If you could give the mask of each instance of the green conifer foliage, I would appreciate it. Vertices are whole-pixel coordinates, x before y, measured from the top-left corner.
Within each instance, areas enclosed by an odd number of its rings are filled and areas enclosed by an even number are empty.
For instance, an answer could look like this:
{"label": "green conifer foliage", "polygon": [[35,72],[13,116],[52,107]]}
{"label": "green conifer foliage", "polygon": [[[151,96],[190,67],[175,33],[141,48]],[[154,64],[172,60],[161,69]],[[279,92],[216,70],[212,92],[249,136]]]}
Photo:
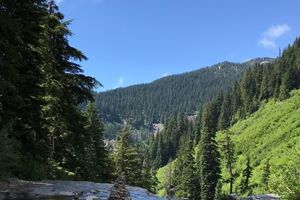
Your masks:
{"label": "green conifer foliage", "polygon": [[240,188],[240,192],[241,194],[245,194],[248,195],[252,193],[251,189],[250,180],[250,179],[252,175],[252,169],[250,161],[250,159],[248,156],[247,159],[246,165],[242,172],[242,178],[239,188]]}
{"label": "green conifer foliage", "polygon": [[233,169],[235,161],[236,160],[235,155],[234,144],[230,137],[230,133],[227,129],[225,132],[225,138],[221,141],[220,142],[220,153],[222,156],[224,162],[229,174],[229,180],[228,180],[230,184],[229,194],[232,194],[233,192],[233,185],[235,177],[234,169]]}
{"label": "green conifer foliage", "polygon": [[77,62],[86,58],[80,51],[69,45],[68,38],[71,34],[68,28],[69,22],[64,22],[64,17],[59,11],[54,1],[39,0],[26,0],[22,1],[12,0],[2,0],[0,4],[0,65],[0,134],[7,139],[9,148],[19,155],[21,165],[16,165],[20,168],[10,174],[26,179],[56,178],[61,177],[82,179],[84,175],[83,171],[84,165],[83,144],[85,131],[84,126],[84,118],[78,108],[79,104],[93,97],[91,90],[97,83],[94,78],[83,75],[81,67]]}
{"label": "green conifer foliage", "polygon": [[99,119],[96,110],[95,104],[90,102],[89,103],[84,114],[86,121],[85,129],[86,131],[84,145],[85,143],[85,176],[88,180],[92,180],[98,182],[108,182],[112,181],[112,164],[110,160],[109,153],[105,146],[103,139],[103,125]]}
{"label": "green conifer foliage", "polygon": [[200,158],[199,163],[196,164],[200,167],[200,179],[201,199],[206,200],[213,200],[215,196],[216,188],[218,181],[220,177],[220,172],[219,161],[220,157],[215,139],[216,130],[216,124],[218,116],[216,116],[216,111],[214,106],[212,103],[208,103],[204,109],[202,120],[202,128],[200,144],[200,151],[199,149]]}
{"label": "green conifer foliage", "polygon": [[189,140],[185,140],[182,144],[178,154],[175,166],[174,173],[174,182],[176,189],[176,197],[178,198],[182,198],[193,199],[191,200],[197,199],[196,192],[197,188],[196,187],[196,181],[197,183],[196,174],[195,163],[193,155],[194,154],[192,144],[193,143]]}
{"label": "green conifer foliage", "polygon": [[147,164],[147,160],[143,160],[143,156],[141,151],[136,148],[132,147],[129,143],[129,139],[130,135],[129,131],[126,126],[122,131],[119,139],[117,144],[116,151],[114,156],[116,165],[116,173],[120,175],[124,171],[126,178],[126,182],[128,185],[139,186],[144,187],[152,191],[156,183],[156,179],[152,176],[155,174],[151,171],[149,164]]}

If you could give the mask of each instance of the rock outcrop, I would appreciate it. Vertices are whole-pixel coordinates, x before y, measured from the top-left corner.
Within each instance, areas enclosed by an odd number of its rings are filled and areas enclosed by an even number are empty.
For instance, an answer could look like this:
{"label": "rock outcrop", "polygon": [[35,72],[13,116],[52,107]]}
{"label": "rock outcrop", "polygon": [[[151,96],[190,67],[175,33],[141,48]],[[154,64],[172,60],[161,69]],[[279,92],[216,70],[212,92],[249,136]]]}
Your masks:
{"label": "rock outcrop", "polygon": [[124,173],[122,173],[117,179],[111,190],[110,196],[109,196],[108,200],[131,200],[129,191],[128,190],[126,187],[126,185]]}
{"label": "rock outcrop", "polygon": [[[0,183],[0,200],[41,200],[39,199],[48,200],[106,200],[108,199],[113,186],[112,184],[100,183],[87,182],[81,181],[42,181],[36,182],[17,180],[13,180],[6,183]],[[129,192],[132,200],[163,200],[163,198],[160,198],[150,193],[145,189],[137,187],[126,186]]]}

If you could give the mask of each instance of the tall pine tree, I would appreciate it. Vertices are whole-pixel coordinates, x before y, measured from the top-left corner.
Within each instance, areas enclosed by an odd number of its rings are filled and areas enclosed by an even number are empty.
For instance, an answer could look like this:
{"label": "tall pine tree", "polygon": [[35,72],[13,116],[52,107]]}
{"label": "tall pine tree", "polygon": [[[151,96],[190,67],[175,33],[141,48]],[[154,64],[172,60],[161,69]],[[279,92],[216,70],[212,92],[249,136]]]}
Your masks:
{"label": "tall pine tree", "polygon": [[82,74],[81,66],[73,61],[81,61],[86,59],[82,52],[69,45],[68,38],[71,34],[68,28],[69,22],[65,22],[63,14],[60,13],[54,1],[53,0],[48,3],[48,14],[45,18],[45,29],[43,43],[45,47],[45,64],[42,68],[43,82],[40,84],[44,92],[42,96],[43,103],[42,110],[43,128],[47,134],[48,157],[48,161],[50,165],[50,174],[56,177],[74,175],[78,179],[82,179],[85,175],[84,169],[85,165],[83,161],[84,159],[84,146],[83,144],[85,131],[84,128],[84,119],[78,107],[78,105],[87,99],[93,100],[91,90],[98,83],[94,78],[88,77]]}
{"label": "tall pine tree", "polygon": [[196,185],[197,181],[196,178],[196,174],[195,163],[193,155],[194,155],[192,142],[188,139],[185,139],[185,140],[182,144],[178,154],[175,166],[174,173],[174,181],[176,189],[176,197],[181,198],[185,198],[190,199],[192,200],[197,199],[197,195],[196,191],[197,191]]}
{"label": "tall pine tree", "polygon": [[85,129],[86,131],[84,143],[85,147],[85,171],[86,175],[85,175],[88,180],[93,180],[99,182],[110,182],[112,179],[112,164],[110,160],[109,153],[105,146],[103,139],[103,125],[99,119],[96,110],[94,103],[89,102],[86,109],[84,115],[86,119]]}
{"label": "tall pine tree", "polygon": [[202,127],[201,138],[199,148],[200,159],[198,165],[200,169],[200,180],[201,200],[213,200],[215,196],[216,188],[218,181],[220,177],[220,170],[219,161],[220,157],[215,139],[217,118],[218,119],[216,107],[212,103],[208,103],[205,107],[203,112],[202,121]]}
{"label": "tall pine tree", "polygon": [[235,159],[234,144],[232,140],[231,141],[230,133],[227,129],[224,134],[225,134],[225,138],[220,142],[221,147],[220,148],[221,154],[225,163],[226,169],[228,170],[229,176],[229,181],[230,185],[229,192],[231,195],[233,192],[233,184],[235,176],[234,170],[233,168],[236,158]]}

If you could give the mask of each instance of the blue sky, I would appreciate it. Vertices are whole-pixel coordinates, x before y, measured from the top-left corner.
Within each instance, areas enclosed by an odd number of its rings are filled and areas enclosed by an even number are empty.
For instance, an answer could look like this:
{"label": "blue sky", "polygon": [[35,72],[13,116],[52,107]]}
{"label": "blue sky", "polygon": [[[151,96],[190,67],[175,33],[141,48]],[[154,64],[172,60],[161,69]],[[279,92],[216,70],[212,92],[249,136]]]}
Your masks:
{"label": "blue sky", "polygon": [[167,75],[186,72],[227,60],[231,61],[242,62],[251,58],[267,56],[274,57],[278,55],[279,47],[284,47],[293,42],[296,37],[300,35],[300,0],[294,0],[169,0],[57,0],[61,11],[65,14],[66,19],[73,19],[70,28],[75,35],[70,39],[71,44],[83,51],[89,60],[83,63],[85,74],[93,76],[105,86],[101,90],[106,90],[141,83],[146,83]]}

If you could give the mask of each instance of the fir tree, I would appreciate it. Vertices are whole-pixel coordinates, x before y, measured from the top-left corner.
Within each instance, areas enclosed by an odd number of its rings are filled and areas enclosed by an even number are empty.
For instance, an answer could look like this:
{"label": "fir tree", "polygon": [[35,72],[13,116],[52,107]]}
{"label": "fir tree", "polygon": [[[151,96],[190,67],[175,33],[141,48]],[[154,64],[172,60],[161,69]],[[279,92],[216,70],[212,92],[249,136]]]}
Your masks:
{"label": "fir tree", "polygon": [[293,72],[294,73],[291,67],[290,66],[284,74],[281,82],[279,98],[281,100],[283,100],[289,97],[289,93],[290,91],[293,87],[294,76]]}
{"label": "fir tree", "polygon": [[262,182],[265,186],[266,191],[270,190],[269,189],[269,184],[270,174],[271,176],[270,171],[270,166],[269,159],[265,165],[265,167],[262,177]]}
{"label": "fir tree", "polygon": [[240,193],[243,194],[251,194],[250,177],[251,179],[252,173],[252,168],[250,164],[250,159],[248,156],[247,159],[246,165],[242,172],[242,180],[239,187],[240,187]]}
{"label": "fir tree", "polygon": [[[194,135],[194,147],[197,146],[198,142],[199,143],[201,136],[202,121],[201,123],[202,116],[200,115],[198,115],[195,120],[194,131],[193,129]],[[199,113],[201,113],[200,111]]]}
{"label": "fir tree", "polygon": [[111,168],[112,170],[111,162],[109,157],[109,153],[105,146],[103,139],[103,125],[99,119],[96,110],[94,103],[89,102],[86,109],[84,115],[87,121],[85,127],[86,132],[85,139],[84,144],[85,142],[85,162],[86,166],[85,170],[86,176],[89,180],[100,182],[108,182],[112,180],[112,174]]}
{"label": "fir tree", "polygon": [[200,178],[201,200],[213,200],[215,196],[216,188],[217,183],[220,177],[220,173],[219,160],[220,156],[217,147],[215,139],[216,129],[217,114],[214,106],[212,103],[208,103],[205,108],[203,113],[202,120],[202,133],[200,143],[200,159],[198,164],[197,164],[200,168]]}
{"label": "fir tree", "polygon": [[9,148],[16,153],[20,155],[22,165],[18,165],[18,175],[24,178],[30,178],[39,176],[44,177],[46,176],[44,169],[46,161],[46,148],[43,142],[45,139],[41,126],[40,107],[41,99],[40,101],[41,90],[39,86],[41,82],[41,73],[40,69],[43,62],[43,52],[40,41],[43,36],[43,17],[47,14],[45,9],[46,1],[39,1],[35,0],[31,1],[4,0],[0,2],[0,21],[1,25],[0,30],[0,122],[0,135],[8,139],[3,142],[10,140],[13,142],[5,148]]}
{"label": "fir tree", "polygon": [[130,146],[129,141],[129,135],[130,137],[129,131],[127,127],[125,127],[120,135],[120,138],[117,144],[116,152],[115,153],[116,173],[119,174],[124,173],[126,177],[126,180],[127,184],[137,186],[142,186],[144,181],[143,178],[142,174],[143,174],[142,170],[143,162],[141,158],[141,154],[137,149]]}
{"label": "fir tree", "polygon": [[190,140],[186,140],[186,141],[182,143],[176,162],[174,172],[174,181],[176,189],[176,197],[191,199],[196,199],[196,174],[195,163],[193,155],[193,151],[192,144]]}
{"label": "fir tree", "polygon": [[54,1],[50,1],[48,5],[48,14],[45,20],[45,36],[43,42],[45,47],[45,59],[46,63],[42,69],[43,82],[40,84],[44,92],[42,96],[43,103],[42,108],[43,129],[47,132],[47,141],[49,149],[49,154],[48,158],[50,166],[50,173],[54,176],[61,176],[57,169],[62,168],[66,175],[75,175],[78,180],[85,176],[84,167],[84,146],[82,142],[84,139],[84,119],[80,111],[77,106],[87,99],[93,100],[91,90],[98,82],[92,77],[83,76],[81,66],[73,61],[81,61],[86,59],[82,52],[69,45],[67,37],[72,34],[68,28],[69,22],[63,21],[64,17],[59,11]]}
{"label": "fir tree", "polygon": [[152,169],[151,168],[150,164],[148,159],[144,159],[143,164],[143,168],[142,172],[143,182],[141,186],[149,191],[153,193],[156,193],[156,188],[158,181],[156,177],[156,171]]}
{"label": "fir tree", "polygon": [[231,122],[232,112],[231,96],[229,92],[224,98],[224,100],[223,100],[220,112],[220,115],[218,121],[218,128],[219,130],[223,130],[229,127]]}
{"label": "fir tree", "polygon": [[220,148],[222,156],[224,161],[230,177],[229,180],[230,185],[229,192],[231,195],[233,192],[233,184],[235,176],[233,169],[234,164],[236,159],[235,156],[234,148],[234,144],[230,137],[230,133],[227,129],[225,132],[225,137],[223,141],[221,141],[221,148]]}
{"label": "fir tree", "polygon": [[158,168],[162,166],[163,162],[162,158],[163,160],[164,145],[163,141],[162,134],[159,134],[157,135],[158,141],[156,154],[155,161],[155,168]]}
{"label": "fir tree", "polygon": [[[239,84],[237,81],[234,85],[232,93],[232,114],[236,114],[238,116],[236,117],[241,117],[242,115],[241,111],[242,105],[241,93],[241,89]],[[234,122],[238,119],[233,119],[233,123]]]}
{"label": "fir tree", "polygon": [[242,117],[244,117],[253,112],[255,108],[254,101],[253,101],[255,97],[256,93],[256,87],[255,76],[254,71],[253,71],[249,69],[244,75],[242,79],[240,84],[241,86],[241,97],[243,104],[243,110]]}

